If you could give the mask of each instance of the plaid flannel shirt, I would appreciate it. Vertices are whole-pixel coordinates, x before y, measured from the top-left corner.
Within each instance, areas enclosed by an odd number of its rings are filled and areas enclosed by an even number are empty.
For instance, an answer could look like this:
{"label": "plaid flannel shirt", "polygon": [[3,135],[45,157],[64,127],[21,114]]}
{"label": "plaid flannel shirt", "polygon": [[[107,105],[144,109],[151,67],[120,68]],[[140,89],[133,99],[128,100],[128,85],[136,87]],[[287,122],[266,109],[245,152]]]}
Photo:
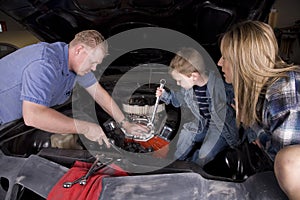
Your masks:
{"label": "plaid flannel shirt", "polygon": [[268,155],[274,160],[276,153],[285,146],[296,144],[300,144],[300,73],[293,72],[289,72],[289,78],[282,78],[275,82],[267,89],[262,109],[262,122],[251,127],[252,130],[248,131],[247,135],[250,142],[258,138],[259,138],[265,149]]}

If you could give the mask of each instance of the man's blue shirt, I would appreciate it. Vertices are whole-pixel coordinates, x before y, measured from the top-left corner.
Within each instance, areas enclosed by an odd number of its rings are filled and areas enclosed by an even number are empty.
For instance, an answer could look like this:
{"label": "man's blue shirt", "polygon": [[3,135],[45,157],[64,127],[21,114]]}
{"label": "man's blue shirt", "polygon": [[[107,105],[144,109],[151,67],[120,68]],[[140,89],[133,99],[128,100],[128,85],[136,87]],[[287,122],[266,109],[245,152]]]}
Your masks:
{"label": "man's blue shirt", "polygon": [[61,104],[67,101],[71,95],[76,82],[77,81],[83,87],[88,87],[92,85],[97,81],[94,75],[91,72],[84,76],[78,76],[73,72],[68,70],[68,44],[61,42],[52,43],[52,44],[42,42],[37,44],[31,45],[18,50],[8,55],[0,60],[0,125],[22,117],[22,101],[25,100],[49,107]]}

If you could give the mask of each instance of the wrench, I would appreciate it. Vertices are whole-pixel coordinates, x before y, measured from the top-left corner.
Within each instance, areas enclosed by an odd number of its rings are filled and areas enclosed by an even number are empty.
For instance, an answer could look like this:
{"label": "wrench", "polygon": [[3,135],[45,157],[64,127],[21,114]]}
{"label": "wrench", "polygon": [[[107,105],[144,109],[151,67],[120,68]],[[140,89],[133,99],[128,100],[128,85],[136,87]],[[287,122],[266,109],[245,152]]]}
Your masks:
{"label": "wrench", "polygon": [[[161,97],[156,97],[156,100],[154,108],[150,122],[147,124],[147,127],[153,128],[154,124],[153,124],[155,116],[158,106],[160,98]],[[161,79],[160,82],[160,88],[163,88],[166,83],[166,80],[165,79]]]}
{"label": "wrench", "polygon": [[102,168],[106,166],[107,165],[111,164],[114,160],[115,159],[110,159],[110,160],[104,163],[101,163],[98,155],[96,155],[96,159],[86,174],[82,176],[74,181],[70,182],[64,182],[63,184],[63,188],[70,188],[75,184],[79,183],[81,185],[86,185],[88,178],[97,171]]}
{"label": "wrench", "polygon": [[81,177],[72,182],[64,182],[63,184],[63,188],[70,188],[75,184],[79,183],[81,181],[83,177]]}

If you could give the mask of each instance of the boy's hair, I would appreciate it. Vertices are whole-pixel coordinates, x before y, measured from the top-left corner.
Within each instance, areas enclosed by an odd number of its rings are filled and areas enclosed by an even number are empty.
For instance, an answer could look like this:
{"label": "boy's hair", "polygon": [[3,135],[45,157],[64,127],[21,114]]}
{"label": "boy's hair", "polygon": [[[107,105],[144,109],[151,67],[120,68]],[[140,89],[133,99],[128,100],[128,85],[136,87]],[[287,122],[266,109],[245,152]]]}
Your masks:
{"label": "boy's hair", "polygon": [[175,57],[171,60],[170,65],[170,72],[172,72],[174,70],[189,77],[190,77],[193,72],[197,72],[201,74],[206,72],[205,67],[202,55],[199,52],[192,48],[182,48],[181,50],[177,52]]}
{"label": "boy's hair", "polygon": [[98,31],[94,30],[85,30],[76,34],[74,38],[70,43],[70,46],[74,46],[80,43],[82,43],[92,48],[94,48],[98,46],[98,45],[102,45],[104,52],[106,55],[108,52],[108,46],[107,42],[102,35]]}

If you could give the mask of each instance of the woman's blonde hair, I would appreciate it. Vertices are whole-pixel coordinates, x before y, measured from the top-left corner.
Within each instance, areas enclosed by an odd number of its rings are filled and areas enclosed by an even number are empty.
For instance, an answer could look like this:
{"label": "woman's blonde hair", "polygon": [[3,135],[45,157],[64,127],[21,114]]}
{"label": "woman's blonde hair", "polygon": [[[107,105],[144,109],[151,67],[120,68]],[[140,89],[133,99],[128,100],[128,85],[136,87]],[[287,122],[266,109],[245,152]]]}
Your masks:
{"label": "woman's blonde hair", "polygon": [[258,116],[258,109],[257,108],[260,95],[264,94],[268,86],[281,77],[287,77],[287,71],[297,70],[296,66],[291,66],[287,64],[279,57],[277,41],[273,29],[268,24],[258,21],[246,21],[235,25],[227,32],[226,32],[222,38],[220,47],[223,58],[231,65],[234,91],[235,95],[235,100],[237,112],[237,122],[239,125],[241,121],[246,126],[251,126],[256,121],[262,120]]}
{"label": "woman's blonde hair", "polygon": [[175,57],[171,60],[170,65],[170,72],[174,70],[189,77],[190,77],[193,72],[197,72],[201,74],[204,73],[205,73],[205,65],[203,59],[203,58],[200,53],[196,50],[192,48],[182,48],[181,50],[177,52]]}
{"label": "woman's blonde hair", "polygon": [[99,45],[101,45],[106,55],[108,52],[108,46],[107,42],[102,35],[98,31],[94,30],[85,30],[76,34],[74,38],[70,43],[70,45],[71,47],[76,45],[80,43],[82,43],[88,46],[89,47],[94,48],[98,46]]}

